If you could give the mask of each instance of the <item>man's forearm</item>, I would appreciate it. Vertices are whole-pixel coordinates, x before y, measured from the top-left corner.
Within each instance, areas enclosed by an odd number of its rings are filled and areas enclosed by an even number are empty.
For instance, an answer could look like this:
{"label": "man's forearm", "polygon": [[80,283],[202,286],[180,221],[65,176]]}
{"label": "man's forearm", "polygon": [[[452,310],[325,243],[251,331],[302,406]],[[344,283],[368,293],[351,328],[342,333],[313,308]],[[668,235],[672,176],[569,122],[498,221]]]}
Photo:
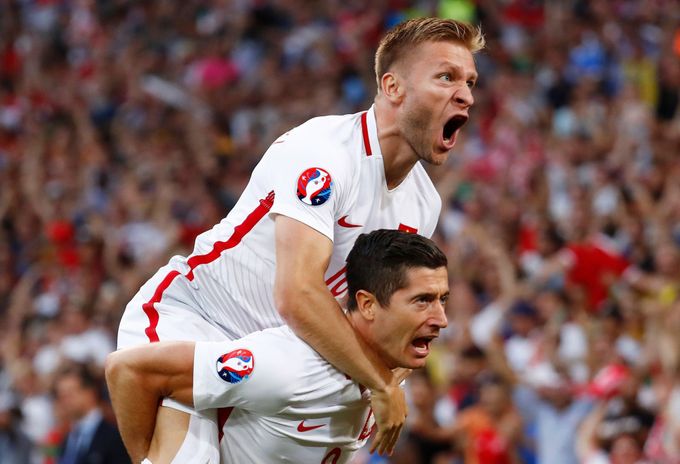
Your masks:
{"label": "man's forearm", "polygon": [[157,410],[160,399],[159,393],[150,389],[145,388],[142,375],[131,368],[124,358],[124,353],[116,352],[109,355],[106,365],[106,378],[113,409],[117,419],[117,424],[124,444],[133,461],[139,464],[147,455],[154,430]]}
{"label": "man's forearm", "polygon": [[[380,391],[385,389],[392,378],[392,373],[374,351],[352,328],[338,303],[331,295],[325,285],[309,283],[306,287],[283,299],[283,307],[279,308],[287,322],[298,336],[314,348],[323,357],[338,369],[371,390]],[[314,308],[314,311],[300,310],[302,308]]]}
{"label": "man's forearm", "polygon": [[333,249],[333,242],[311,227],[292,218],[279,215],[276,219],[276,266],[275,299],[277,308],[292,329],[330,363],[359,383],[371,390],[371,402],[378,430],[372,447],[382,454],[392,451],[405,421],[406,407],[403,391],[399,387],[401,376],[393,374],[378,355],[352,328],[339,305],[326,286],[324,276],[329,264]]}
{"label": "man's forearm", "polygon": [[147,345],[124,349],[110,354],[106,360],[106,380],[123,442],[134,462],[139,462],[147,456],[156,421],[156,414],[161,398],[170,397],[189,406],[193,405],[194,342],[159,342]]}
{"label": "man's forearm", "polygon": [[166,395],[192,407],[193,367],[194,342],[161,342],[153,344],[131,348],[112,353],[108,357],[106,363],[106,378],[114,411],[123,441],[134,462],[141,462],[147,455],[154,431],[158,407],[161,399]]}

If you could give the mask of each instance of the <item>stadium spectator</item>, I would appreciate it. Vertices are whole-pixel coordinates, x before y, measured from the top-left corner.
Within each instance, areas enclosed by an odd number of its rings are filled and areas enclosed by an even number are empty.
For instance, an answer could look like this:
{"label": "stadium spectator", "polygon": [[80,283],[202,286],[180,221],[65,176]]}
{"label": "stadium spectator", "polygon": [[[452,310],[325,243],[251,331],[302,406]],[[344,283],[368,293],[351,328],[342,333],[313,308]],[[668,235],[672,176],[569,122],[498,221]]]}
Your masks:
{"label": "stadium spectator", "polygon": [[7,392],[3,392],[0,396],[0,455],[3,463],[12,464],[19,464],[37,462],[34,457],[35,450],[30,439],[21,429],[21,415],[20,411],[15,403],[16,400]]}
{"label": "stadium spectator", "polygon": [[122,464],[130,462],[117,429],[104,418],[100,406],[100,394],[102,386],[102,380],[94,377],[87,369],[86,365],[75,365],[59,374],[55,384],[55,395],[70,423],[70,428],[62,444],[58,461],[59,464],[83,464],[93,462],[116,464]]}

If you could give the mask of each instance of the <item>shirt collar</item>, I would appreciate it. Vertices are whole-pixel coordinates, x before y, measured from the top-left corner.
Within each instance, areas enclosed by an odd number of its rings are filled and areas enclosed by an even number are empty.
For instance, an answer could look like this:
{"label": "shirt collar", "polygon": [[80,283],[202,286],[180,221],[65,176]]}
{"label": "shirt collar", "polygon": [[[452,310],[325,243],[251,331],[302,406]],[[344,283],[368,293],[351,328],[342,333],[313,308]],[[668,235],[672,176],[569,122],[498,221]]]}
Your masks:
{"label": "shirt collar", "polygon": [[366,111],[366,121],[368,137],[368,142],[370,143],[370,147],[373,156],[378,156],[382,157],[378,136],[377,127],[377,123],[375,113],[375,105],[373,105]]}

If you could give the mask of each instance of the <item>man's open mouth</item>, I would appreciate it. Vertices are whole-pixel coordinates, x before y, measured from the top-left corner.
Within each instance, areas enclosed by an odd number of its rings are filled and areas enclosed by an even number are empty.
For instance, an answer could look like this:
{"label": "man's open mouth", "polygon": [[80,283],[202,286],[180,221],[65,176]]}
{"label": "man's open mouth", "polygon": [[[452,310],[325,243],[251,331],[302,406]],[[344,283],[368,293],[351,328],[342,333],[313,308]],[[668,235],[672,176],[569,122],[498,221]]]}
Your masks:
{"label": "man's open mouth", "polygon": [[452,117],[446,122],[443,128],[443,138],[444,142],[448,145],[454,141],[456,141],[454,137],[457,131],[467,122],[468,118],[466,115],[459,114]]}
{"label": "man's open mouth", "polygon": [[411,344],[419,354],[426,355],[429,353],[430,343],[438,336],[434,335],[428,335],[430,336],[417,337],[412,340]]}

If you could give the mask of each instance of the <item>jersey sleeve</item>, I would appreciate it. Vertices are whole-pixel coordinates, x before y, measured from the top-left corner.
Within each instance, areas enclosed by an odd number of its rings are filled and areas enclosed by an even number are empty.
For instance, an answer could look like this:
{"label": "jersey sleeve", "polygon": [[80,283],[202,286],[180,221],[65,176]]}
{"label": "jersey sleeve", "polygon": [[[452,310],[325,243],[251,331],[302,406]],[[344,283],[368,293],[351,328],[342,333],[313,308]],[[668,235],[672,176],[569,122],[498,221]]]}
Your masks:
{"label": "jersey sleeve", "polygon": [[300,127],[275,142],[266,154],[267,159],[266,166],[274,183],[275,199],[270,214],[281,214],[299,221],[313,228],[333,241],[334,220],[345,205],[352,176],[351,156],[342,145],[312,132],[309,128]]}
{"label": "jersey sleeve", "polygon": [[260,331],[238,340],[214,342],[196,342],[194,354],[193,391],[194,407],[198,410],[226,407],[236,407],[268,415],[276,414],[285,408],[292,393],[295,383],[293,375],[297,370],[295,364],[300,357],[290,356],[297,348],[290,339],[269,331]]}

